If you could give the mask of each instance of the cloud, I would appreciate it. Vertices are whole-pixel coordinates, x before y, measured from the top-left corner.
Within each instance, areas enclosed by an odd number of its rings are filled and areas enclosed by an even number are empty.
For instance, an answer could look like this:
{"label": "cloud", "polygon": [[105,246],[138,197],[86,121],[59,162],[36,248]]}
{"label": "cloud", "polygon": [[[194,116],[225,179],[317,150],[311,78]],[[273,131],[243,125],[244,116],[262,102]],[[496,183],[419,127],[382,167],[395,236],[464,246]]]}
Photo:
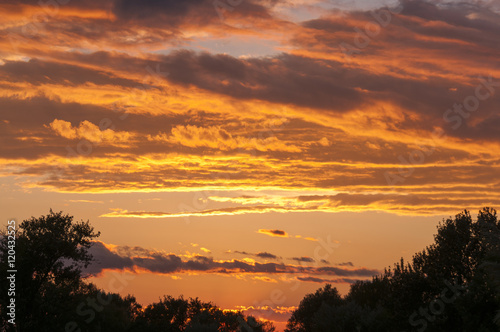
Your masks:
{"label": "cloud", "polygon": [[317,142],[321,145],[327,147],[325,146],[329,146],[331,145],[331,141],[330,143],[329,140],[325,137],[322,138]]}
{"label": "cloud", "polygon": [[87,200],[68,200],[69,202],[76,203],[96,203],[101,204],[105,203],[103,201]]}
{"label": "cloud", "polygon": [[273,229],[274,230],[263,229],[259,229],[258,232],[259,233],[275,237],[288,237],[288,235],[285,231],[281,230]]}
{"label": "cloud", "polygon": [[[178,84],[191,85],[240,99],[259,99],[277,103],[291,103],[299,106],[332,110],[336,112],[343,112],[368,103],[367,97],[355,89],[355,85],[362,84],[361,79],[356,83],[343,77],[349,74],[340,63],[329,62],[325,67],[325,61],[319,62],[309,58],[285,54],[267,58],[242,60],[226,55],[213,55],[206,53],[197,54],[191,51],[179,51],[165,57],[164,62],[170,74],[168,80]],[[300,67],[303,71],[296,71],[296,67]],[[306,73],[313,73],[316,75],[303,75]],[[244,80],[245,84],[240,83]]]}
{"label": "cloud", "polygon": [[301,237],[305,240],[316,242],[318,241],[318,239],[311,237]]}
{"label": "cloud", "polygon": [[[440,187],[434,184],[430,188],[423,185],[417,185],[413,190],[413,194],[408,194],[405,188],[389,188],[387,192],[380,188],[373,188],[371,193],[364,193],[365,188],[356,188],[356,192],[346,192],[329,195],[295,195],[291,192],[283,191],[282,195],[270,197],[265,196],[247,197],[240,196],[235,198],[228,192],[228,197],[217,196],[219,197],[209,196],[212,201],[228,204],[237,204],[242,206],[224,207],[214,209],[198,210],[193,207],[179,208],[179,212],[129,211],[118,209],[100,216],[107,217],[150,218],[175,218],[196,216],[198,217],[220,215],[237,215],[255,213],[269,213],[273,212],[288,213],[320,212],[327,213],[336,213],[346,211],[386,211],[403,215],[438,215],[448,211],[452,214],[457,206],[466,206],[470,209],[480,209],[483,205],[500,205],[500,197],[494,193],[489,185],[477,191],[483,193],[491,191],[491,197],[486,200],[482,197],[466,196],[472,187]],[[300,239],[317,242],[317,238],[308,236],[282,233],[271,230],[257,230],[258,233],[274,236]],[[429,176],[438,174],[442,171],[435,168],[433,174],[429,173]],[[415,179],[408,179],[408,183],[414,183]],[[210,202],[206,201],[206,206],[210,206]]]}
{"label": "cloud", "polygon": [[[216,209],[195,211],[189,211],[174,213],[147,211],[135,211],[131,212],[121,209],[115,209],[115,211],[101,215],[101,217],[140,218],[172,218],[183,217],[225,215],[235,215],[251,213],[285,212],[289,212],[289,209],[280,207],[264,206],[253,206],[251,207],[237,207]],[[279,234],[274,236],[280,236]]]}
{"label": "cloud", "polygon": [[323,275],[343,277],[349,276],[368,277],[378,274],[378,270],[362,268],[320,267],[288,265],[281,263],[264,263],[235,260],[219,260],[199,255],[185,257],[170,253],[149,250],[141,247],[115,246],[96,241],[91,247],[90,252],[96,261],[84,272],[97,275],[107,269],[113,269],[135,271],[146,271],[151,273],[168,274],[177,274],[189,272],[226,274],[265,274],[272,275],[295,274]]}
{"label": "cloud", "polygon": [[267,252],[259,252],[255,254],[255,256],[261,258],[275,259],[279,258],[277,256]]}
{"label": "cloud", "polygon": [[0,66],[0,77],[6,79],[10,82],[22,82],[37,85],[50,84],[75,86],[87,84],[104,85],[113,85],[130,88],[138,86],[140,82],[116,76],[112,73],[74,65],[40,60],[40,59],[33,58],[26,61],[12,61],[6,60],[4,64]]}
{"label": "cloud", "polygon": [[254,280],[255,280],[271,283],[278,283],[278,281],[274,279],[268,277],[264,277],[256,276],[251,278]]}
{"label": "cloud", "polygon": [[243,251],[229,251],[228,253],[234,252],[232,253],[234,253],[243,255],[256,257],[266,259],[276,259],[281,258],[273,254],[266,252],[251,253]]}
{"label": "cloud", "polygon": [[342,266],[349,266],[353,267],[354,266],[352,262],[346,262],[342,263],[339,263],[335,265]]}
{"label": "cloud", "polygon": [[313,277],[297,277],[297,280],[308,282],[321,283],[345,283],[352,284],[362,280],[362,279],[343,278],[333,279],[328,279]]}
{"label": "cloud", "polygon": [[[499,138],[498,123],[500,61],[497,56],[500,14],[492,2],[460,2],[402,1],[401,14],[390,16],[390,22],[363,47],[347,58],[339,46],[343,43],[354,45],[359,30],[377,22],[376,15],[388,14],[385,9],[340,11],[323,10],[314,2],[314,15],[294,18],[292,23],[280,10],[306,4],[265,1],[246,1],[225,14],[222,22],[211,1],[188,1],[184,3],[124,1],[101,2],[90,0],[66,4],[31,38],[22,34],[27,20],[41,8],[34,0],[20,4],[9,0],[0,30],[0,100],[1,176],[15,177],[20,186],[60,192],[132,192],[224,190],[245,190],[245,194],[259,192],[253,199],[241,195],[224,201],[214,198],[212,208],[175,211],[113,211],[107,217],[156,218],[286,212],[385,211],[400,214],[421,215],[454,213],[459,205],[472,209],[499,204],[497,172]],[[230,39],[261,47],[263,38],[281,44],[279,49],[261,56],[239,55]],[[461,117],[459,131],[443,115],[460,115],[454,105],[473,100],[477,90],[490,95],[480,102],[478,109]],[[92,141],[92,152],[79,158],[68,157],[68,147],[75,150],[79,139]],[[388,183],[387,174],[411,174],[395,185]],[[265,196],[259,191],[276,188],[296,193]],[[441,127],[446,137],[433,139],[432,132]],[[101,126],[101,120],[110,118],[114,126]],[[315,196],[298,192],[332,191]],[[8,40],[13,34],[21,39]]]}
{"label": "cloud", "polygon": [[313,258],[304,256],[302,257],[293,257],[289,259],[296,261],[300,263],[302,262],[307,263],[311,263],[316,261]]}
{"label": "cloud", "polygon": [[125,142],[129,140],[132,135],[127,132],[116,132],[111,129],[102,129],[96,125],[86,120],[80,123],[79,127],[73,127],[70,122],[56,119],[50,123],[49,127],[58,135],[68,139],[85,139],[93,143],[108,142]]}
{"label": "cloud", "polygon": [[300,152],[300,148],[292,145],[288,145],[280,141],[275,137],[268,137],[264,139],[253,137],[248,138],[239,136],[235,137],[230,133],[219,126],[214,126],[203,128],[189,125],[185,126],[179,125],[171,129],[171,135],[161,134],[154,136],[149,136],[148,139],[152,141],[162,141],[174,144],[179,144],[190,147],[207,147],[224,151],[242,149],[242,150],[275,151]]}
{"label": "cloud", "polygon": [[94,260],[84,272],[94,275],[101,273],[103,269],[113,269],[124,270],[133,268],[133,260],[129,257],[121,256],[116,253],[112,251],[111,247],[102,242],[98,241],[94,241],[89,251],[93,257]]}
{"label": "cloud", "polygon": [[129,24],[132,23],[144,26],[151,26],[151,25],[163,27],[178,28],[188,25],[192,25],[200,27],[212,24],[221,24],[220,20],[231,16],[251,22],[250,18],[269,18],[268,9],[265,7],[266,1],[247,0],[237,4],[234,3],[230,5],[224,3],[220,4],[209,0],[188,0],[179,2],[174,0],[162,1],[149,1],[145,3],[138,0],[115,0],[113,11],[118,18],[123,20]]}

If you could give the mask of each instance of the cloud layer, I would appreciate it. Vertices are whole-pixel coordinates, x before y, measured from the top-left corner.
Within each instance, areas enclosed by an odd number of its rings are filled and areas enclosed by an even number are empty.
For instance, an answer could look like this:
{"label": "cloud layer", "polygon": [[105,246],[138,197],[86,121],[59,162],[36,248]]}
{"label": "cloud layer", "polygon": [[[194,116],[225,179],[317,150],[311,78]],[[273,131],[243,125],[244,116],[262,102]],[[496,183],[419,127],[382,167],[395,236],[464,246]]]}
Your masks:
{"label": "cloud layer", "polygon": [[[327,10],[314,1],[307,6],[316,17],[296,17],[291,12],[305,8],[303,3],[256,0],[221,8],[206,0],[141,2],[128,0],[93,1],[88,0],[48,9],[31,0],[17,5],[10,1],[0,3],[4,14],[0,28],[0,130],[1,176],[16,177],[21,185],[62,192],[130,192],[226,190],[280,190],[287,192],[305,191],[303,195],[246,199],[228,194],[202,209],[171,211],[126,211],[126,207],[116,206],[104,216],[152,218],[308,211],[380,210],[404,214],[440,214],[454,212],[458,206],[473,209],[486,205],[498,205],[498,172],[500,77],[498,54],[500,30],[500,14],[492,2],[457,2],[403,1],[389,8]],[[235,40],[269,50],[268,54],[239,54],[240,45]]]}

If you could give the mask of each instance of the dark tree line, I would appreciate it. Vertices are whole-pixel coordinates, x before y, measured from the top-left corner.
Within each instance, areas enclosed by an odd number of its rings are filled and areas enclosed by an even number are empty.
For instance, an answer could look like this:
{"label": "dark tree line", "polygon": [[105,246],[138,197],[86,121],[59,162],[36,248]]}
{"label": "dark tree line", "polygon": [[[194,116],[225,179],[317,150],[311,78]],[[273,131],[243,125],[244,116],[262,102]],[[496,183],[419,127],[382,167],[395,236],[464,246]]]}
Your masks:
{"label": "dark tree line", "polygon": [[8,269],[9,241],[7,230],[0,235],[0,331],[52,332],[56,331],[75,332],[193,332],[201,331],[210,332],[236,332],[241,331],[272,332],[275,328],[268,322],[261,322],[250,316],[246,317],[240,312],[223,311],[214,304],[194,299],[175,298],[168,296],[153,304],[143,307],[130,295],[123,297],[118,294],[108,293],[87,282],[82,272],[92,261],[92,256],[87,252],[93,240],[99,236],[88,222],[74,222],[72,217],[61,212],[55,213],[51,210],[48,215],[23,221],[18,227],[16,234],[15,256],[16,278],[16,309],[15,326],[9,323],[9,310],[10,299],[7,295],[10,286]]}
{"label": "dark tree line", "polygon": [[444,220],[438,227],[435,242],[424,250],[414,255],[410,263],[402,260],[368,282],[358,282],[352,285],[348,294],[344,297],[340,296],[337,290],[329,285],[319,289],[313,294],[306,295],[288,322],[286,332],[378,331],[383,332],[400,331],[425,331],[429,332],[454,331],[487,332],[500,330],[500,244],[500,224],[494,209],[483,208],[474,221],[467,210],[451,219]]}

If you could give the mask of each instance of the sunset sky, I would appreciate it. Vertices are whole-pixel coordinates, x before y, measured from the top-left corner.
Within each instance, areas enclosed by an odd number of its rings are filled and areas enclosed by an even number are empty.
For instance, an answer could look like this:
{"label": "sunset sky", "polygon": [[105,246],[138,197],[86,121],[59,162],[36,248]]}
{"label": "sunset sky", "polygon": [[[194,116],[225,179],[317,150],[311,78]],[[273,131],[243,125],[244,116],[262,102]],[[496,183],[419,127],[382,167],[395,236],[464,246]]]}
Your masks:
{"label": "sunset sky", "polygon": [[431,243],[437,222],[466,208],[474,213],[483,206],[500,207],[500,1],[349,0],[75,0],[25,1],[1,0],[0,5],[0,215],[3,224],[59,210],[87,221],[102,233],[92,251],[98,262],[89,268],[93,282],[106,290],[134,294],[143,306],[166,294],[197,298],[273,321],[281,328],[304,295],[330,282],[345,295],[351,282],[369,279],[402,257],[408,258]]}

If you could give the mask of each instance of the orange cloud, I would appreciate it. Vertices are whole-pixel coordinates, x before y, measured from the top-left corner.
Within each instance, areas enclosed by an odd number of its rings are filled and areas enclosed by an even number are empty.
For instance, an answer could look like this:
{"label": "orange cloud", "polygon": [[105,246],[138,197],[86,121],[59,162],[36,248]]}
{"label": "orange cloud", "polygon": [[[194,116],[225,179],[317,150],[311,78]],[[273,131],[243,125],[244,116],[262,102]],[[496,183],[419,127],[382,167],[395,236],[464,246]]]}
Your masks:
{"label": "orange cloud", "polygon": [[171,135],[161,134],[154,136],[149,136],[148,139],[152,141],[163,141],[175,144],[179,144],[190,147],[208,147],[225,151],[241,149],[246,150],[269,151],[277,151],[300,152],[300,148],[280,142],[276,137],[268,137],[264,139],[255,138],[235,137],[227,131],[217,126],[213,126],[205,128],[188,125],[184,126],[180,125],[175,127],[171,130]]}
{"label": "orange cloud", "polygon": [[125,142],[129,140],[132,134],[125,132],[116,132],[111,129],[102,129],[96,125],[86,120],[81,122],[78,127],[73,127],[70,122],[56,119],[49,124],[50,128],[58,135],[68,139],[85,139],[93,143],[110,142]]}

